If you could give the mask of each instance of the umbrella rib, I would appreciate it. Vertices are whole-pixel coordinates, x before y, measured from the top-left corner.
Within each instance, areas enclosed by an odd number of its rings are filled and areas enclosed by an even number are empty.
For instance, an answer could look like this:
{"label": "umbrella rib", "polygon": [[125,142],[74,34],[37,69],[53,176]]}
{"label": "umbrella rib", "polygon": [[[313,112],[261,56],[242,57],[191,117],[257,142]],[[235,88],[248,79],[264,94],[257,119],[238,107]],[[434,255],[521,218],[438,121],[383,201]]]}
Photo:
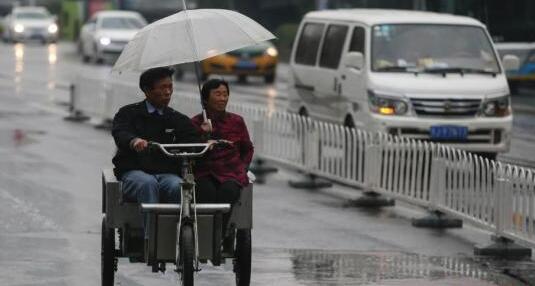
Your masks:
{"label": "umbrella rib", "polygon": [[[250,38],[248,39],[255,41],[255,39],[249,35],[249,33],[242,28],[241,25],[237,25],[240,30],[246,35],[248,35],[246,36]],[[228,19],[232,20],[233,19],[229,17],[223,13],[220,13],[219,11],[215,12],[217,13]]]}
{"label": "umbrella rib", "polygon": [[188,10],[184,10],[188,25],[188,35],[193,44],[193,51],[195,55],[196,58],[199,59],[199,55],[197,47],[197,43],[193,34],[193,22],[192,22],[190,17],[189,16]]}

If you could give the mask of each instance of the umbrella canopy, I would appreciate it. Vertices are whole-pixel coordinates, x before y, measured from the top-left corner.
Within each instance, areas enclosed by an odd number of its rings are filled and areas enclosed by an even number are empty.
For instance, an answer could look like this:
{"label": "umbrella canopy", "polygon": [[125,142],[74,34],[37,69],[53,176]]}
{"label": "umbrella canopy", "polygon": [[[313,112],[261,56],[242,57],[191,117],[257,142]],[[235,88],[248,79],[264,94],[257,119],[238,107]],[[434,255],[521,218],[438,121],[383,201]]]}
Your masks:
{"label": "umbrella canopy", "polygon": [[248,17],[235,11],[220,9],[198,9],[196,10],[184,10],[148,25],[138,32],[125,48],[113,67],[113,71],[140,71],[150,68],[161,66],[169,66],[178,64],[198,61],[236,49],[252,45],[275,38],[273,34],[256,22]]}

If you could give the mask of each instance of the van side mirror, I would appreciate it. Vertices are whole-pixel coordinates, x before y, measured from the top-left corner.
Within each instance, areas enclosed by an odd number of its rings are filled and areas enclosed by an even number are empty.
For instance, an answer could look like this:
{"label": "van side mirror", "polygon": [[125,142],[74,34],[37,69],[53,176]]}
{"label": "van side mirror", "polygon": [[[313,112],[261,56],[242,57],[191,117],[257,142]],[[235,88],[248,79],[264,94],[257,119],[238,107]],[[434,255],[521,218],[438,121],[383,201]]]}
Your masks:
{"label": "van side mirror", "polygon": [[518,57],[514,55],[507,54],[506,56],[505,54],[502,60],[502,64],[504,68],[506,71],[517,70],[520,68],[520,61]]}
{"label": "van side mirror", "polygon": [[362,53],[358,52],[348,52],[344,58],[344,66],[348,68],[353,68],[358,70],[362,70],[364,66],[364,56]]}

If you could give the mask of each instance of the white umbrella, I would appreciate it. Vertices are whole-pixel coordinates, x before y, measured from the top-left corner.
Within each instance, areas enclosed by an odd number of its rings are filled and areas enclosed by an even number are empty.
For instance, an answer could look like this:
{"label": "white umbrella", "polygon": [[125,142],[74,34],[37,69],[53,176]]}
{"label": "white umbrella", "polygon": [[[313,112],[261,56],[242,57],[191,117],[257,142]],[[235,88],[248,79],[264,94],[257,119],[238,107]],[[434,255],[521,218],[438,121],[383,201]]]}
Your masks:
{"label": "white umbrella", "polygon": [[256,22],[248,17],[235,11],[220,9],[197,9],[195,10],[184,10],[148,25],[138,32],[125,48],[113,67],[112,71],[140,71],[150,68],[162,66],[169,66],[184,63],[198,61],[233,50],[252,45],[275,38],[273,34]]}

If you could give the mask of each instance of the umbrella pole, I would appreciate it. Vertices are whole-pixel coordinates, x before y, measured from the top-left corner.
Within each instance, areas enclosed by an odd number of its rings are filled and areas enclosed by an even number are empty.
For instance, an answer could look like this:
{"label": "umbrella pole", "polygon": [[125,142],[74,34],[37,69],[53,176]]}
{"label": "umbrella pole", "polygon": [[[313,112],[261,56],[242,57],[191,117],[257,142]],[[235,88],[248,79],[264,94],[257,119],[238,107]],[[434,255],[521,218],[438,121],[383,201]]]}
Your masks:
{"label": "umbrella pole", "polygon": [[[200,65],[199,61],[195,61],[194,64],[196,78],[198,90],[199,91],[199,95],[201,95],[200,72]],[[201,99],[201,104],[203,107],[204,109],[204,106]]]}

